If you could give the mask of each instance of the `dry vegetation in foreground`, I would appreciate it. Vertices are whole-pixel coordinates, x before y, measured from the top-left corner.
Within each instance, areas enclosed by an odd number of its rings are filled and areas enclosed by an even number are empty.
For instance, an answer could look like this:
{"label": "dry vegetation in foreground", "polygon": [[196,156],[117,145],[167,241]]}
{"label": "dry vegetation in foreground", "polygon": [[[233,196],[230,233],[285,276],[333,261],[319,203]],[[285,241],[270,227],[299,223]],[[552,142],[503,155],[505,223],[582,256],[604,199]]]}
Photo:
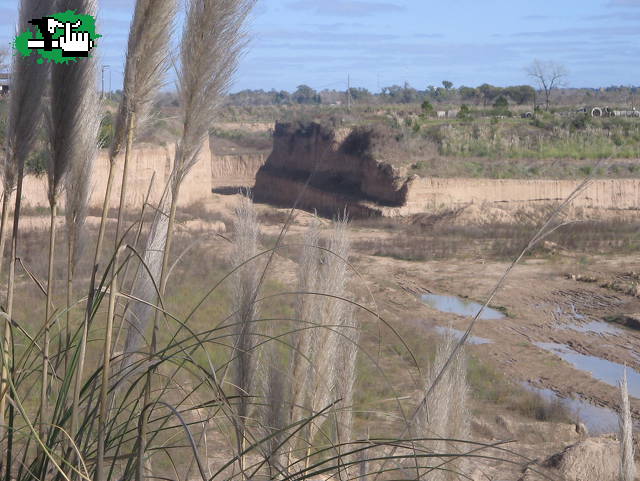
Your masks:
{"label": "dry vegetation in foreground", "polygon": [[[448,338],[413,346],[380,316],[369,296],[359,295],[349,261],[350,239],[346,220],[336,220],[324,232],[312,221],[288,268],[280,268],[287,224],[269,249],[260,244],[257,212],[249,199],[239,201],[229,236],[208,239],[200,233],[192,238],[177,227],[190,213],[178,213],[179,194],[227,91],[244,45],[244,24],[254,0],[188,0],[180,51],[177,115],[181,124],[171,177],[160,202],[137,213],[125,212],[129,156],[169,64],[167,31],[174,25],[177,7],[174,1],[137,0],[126,58],[124,95],[120,99],[110,138],[110,172],[98,231],[88,229],[87,221],[91,166],[100,141],[96,59],[65,65],[38,65],[33,58],[15,56],[2,175],[4,191],[0,236],[0,253],[9,252],[8,265],[0,265],[7,277],[0,377],[0,475],[6,480],[97,481],[159,479],[316,479],[320,477],[457,480],[482,462],[526,464],[530,461],[512,450],[475,438],[469,427],[473,398],[498,403],[539,419],[563,419],[564,412],[522,392],[486,367],[470,360],[464,343]],[[49,191],[48,227],[40,231],[25,231],[21,191],[27,161],[39,140],[47,145],[46,169]],[[26,30],[29,19],[44,16],[45,1],[21,0],[20,30]],[[620,437],[626,440],[621,462],[625,476],[632,476],[628,401]],[[56,7],[97,14],[96,0],[59,0]],[[119,209],[109,216],[111,189],[120,183]],[[35,132],[47,114],[46,137],[37,140]],[[46,84],[52,110],[43,113]],[[117,162],[124,162],[122,179],[115,176]],[[64,228],[56,220],[64,214]]]}

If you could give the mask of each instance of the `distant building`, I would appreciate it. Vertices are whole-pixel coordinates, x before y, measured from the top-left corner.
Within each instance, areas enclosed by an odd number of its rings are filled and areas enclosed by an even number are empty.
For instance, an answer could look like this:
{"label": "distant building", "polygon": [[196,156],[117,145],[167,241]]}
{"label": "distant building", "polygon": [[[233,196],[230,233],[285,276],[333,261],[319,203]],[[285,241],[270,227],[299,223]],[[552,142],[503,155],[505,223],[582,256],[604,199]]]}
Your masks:
{"label": "distant building", "polygon": [[6,95],[9,91],[10,74],[8,73],[0,73],[0,96]]}

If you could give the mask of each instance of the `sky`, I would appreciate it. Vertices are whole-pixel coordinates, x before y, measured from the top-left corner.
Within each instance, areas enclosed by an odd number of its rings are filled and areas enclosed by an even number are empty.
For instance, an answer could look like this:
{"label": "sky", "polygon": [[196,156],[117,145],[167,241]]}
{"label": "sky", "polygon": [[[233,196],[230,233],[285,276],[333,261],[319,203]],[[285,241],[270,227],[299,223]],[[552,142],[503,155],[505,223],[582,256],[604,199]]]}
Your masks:
{"label": "sky", "polygon": [[[352,86],[378,91],[384,86],[409,84],[420,89],[449,80],[456,85],[476,86],[486,82],[501,86],[531,83],[525,69],[535,59],[563,64],[568,72],[566,85],[572,87],[599,87],[613,85],[640,85],[640,0],[299,0],[259,0],[248,23],[250,43],[239,67],[232,90],[253,89],[295,90],[298,85],[305,84],[317,89],[345,89],[350,76]],[[105,72],[107,86],[111,75],[112,89],[118,89],[122,83],[123,60],[134,0],[100,0],[99,31],[103,36],[97,50],[103,64],[110,66]],[[15,25],[19,0],[0,0],[0,45],[9,45],[15,34]]]}

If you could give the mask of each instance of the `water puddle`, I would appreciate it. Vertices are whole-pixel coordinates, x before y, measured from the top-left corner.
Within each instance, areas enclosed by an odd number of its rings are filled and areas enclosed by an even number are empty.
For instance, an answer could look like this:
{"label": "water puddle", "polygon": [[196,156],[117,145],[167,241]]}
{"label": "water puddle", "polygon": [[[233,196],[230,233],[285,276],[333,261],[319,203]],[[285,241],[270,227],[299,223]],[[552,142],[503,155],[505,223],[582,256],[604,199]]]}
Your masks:
{"label": "water puddle", "polygon": [[[578,353],[567,346],[562,344],[537,342],[537,346],[555,354],[571,364],[578,369],[589,372],[595,378],[617,388],[618,382],[622,379],[624,367],[623,365],[602,359],[597,357]],[[629,394],[634,397],[640,398],[640,373],[631,368],[627,368],[627,372],[629,389]]]}
{"label": "water puddle", "polygon": [[[557,327],[564,329],[569,329],[580,332],[587,333],[592,333],[604,335],[607,334],[622,334],[624,331],[619,327],[604,321],[596,320],[589,320],[588,317],[582,314],[577,311],[574,304],[570,304],[571,312],[569,313],[569,318],[575,321],[581,321],[579,322],[572,322],[567,324],[563,324]],[[558,307],[555,312],[561,316],[565,314],[561,307]]]}
{"label": "water puddle", "polygon": [[607,334],[621,334],[623,333],[622,329],[616,326],[610,324],[604,321],[591,321],[581,324],[571,324],[562,326],[563,329],[569,329],[577,331],[586,333]]}
{"label": "water puddle", "polygon": [[[443,334],[447,332],[451,332],[457,340],[461,339],[464,334],[464,331],[452,328],[441,326],[436,326],[435,329],[438,333]],[[492,340],[472,335],[467,340],[467,344],[478,345],[489,344],[493,342]]]}
{"label": "water puddle", "polygon": [[[473,317],[482,309],[482,304],[472,301],[468,301],[455,296],[440,295],[434,294],[424,294],[421,299],[428,305],[442,312],[451,313],[467,317]],[[478,319],[487,320],[496,320],[506,318],[503,313],[495,309],[487,307],[483,311]]]}
{"label": "water puddle", "polygon": [[590,434],[601,434],[613,432],[617,432],[618,428],[618,415],[611,409],[594,405],[584,400],[561,397],[555,392],[549,389],[538,388],[526,383],[522,383],[525,388],[539,395],[546,400],[550,402],[559,402],[567,409],[588,428]]}

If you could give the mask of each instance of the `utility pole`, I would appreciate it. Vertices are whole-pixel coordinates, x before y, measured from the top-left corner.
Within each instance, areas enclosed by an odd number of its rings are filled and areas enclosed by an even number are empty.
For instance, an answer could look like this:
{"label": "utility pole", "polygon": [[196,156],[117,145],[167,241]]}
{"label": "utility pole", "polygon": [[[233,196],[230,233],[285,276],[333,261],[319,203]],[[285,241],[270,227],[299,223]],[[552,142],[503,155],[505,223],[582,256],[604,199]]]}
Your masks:
{"label": "utility pole", "polygon": [[347,100],[348,110],[350,113],[351,109],[351,105],[350,80],[350,74],[348,74],[347,93]]}
{"label": "utility pole", "polygon": [[104,97],[105,88],[104,75],[105,69],[109,69],[110,73],[111,72],[110,67],[109,65],[103,65],[101,69],[101,94],[100,98],[103,99]]}

